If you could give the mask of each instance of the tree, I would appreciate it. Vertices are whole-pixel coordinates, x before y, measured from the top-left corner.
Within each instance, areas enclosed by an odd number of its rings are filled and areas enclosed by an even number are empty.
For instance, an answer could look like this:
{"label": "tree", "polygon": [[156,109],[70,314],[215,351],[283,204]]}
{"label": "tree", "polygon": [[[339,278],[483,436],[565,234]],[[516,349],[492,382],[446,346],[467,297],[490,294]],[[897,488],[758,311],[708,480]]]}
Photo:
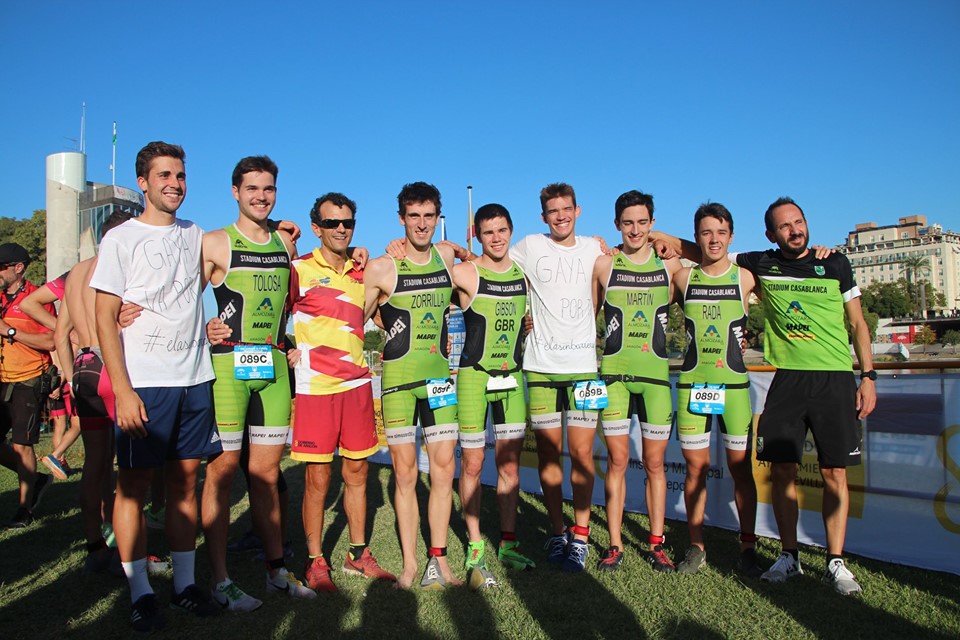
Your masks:
{"label": "tree", "polygon": [[875,342],[879,320],[879,315],[868,310],[863,310],[863,316],[868,328],[871,342]]}
{"label": "tree", "polygon": [[366,331],[364,337],[363,349],[367,351],[375,351],[382,352],[385,342],[385,332],[380,328],[374,330]]}
{"label": "tree", "polygon": [[960,331],[956,330],[947,330],[942,337],[943,344],[951,346],[951,350],[953,354],[956,354],[956,345],[960,343]]}
{"label": "tree", "polygon": [[[34,210],[32,217],[19,220],[8,218],[0,218],[0,243],[14,242],[24,247],[32,259],[26,271],[27,279],[37,285],[42,285],[47,281],[46,266],[46,210]],[[53,274],[54,277],[61,274]]]}
{"label": "tree", "polygon": [[763,343],[764,325],[764,310],[763,301],[759,300],[758,304],[751,304],[748,309],[748,314],[746,326],[748,344],[752,347],[762,347]]}
{"label": "tree", "polygon": [[936,332],[928,325],[922,325],[920,329],[915,333],[913,342],[922,346],[922,353],[925,353],[925,346],[936,343]]}
{"label": "tree", "polygon": [[682,355],[686,351],[687,342],[685,316],[681,307],[675,304],[670,304],[669,311],[667,329],[667,350],[669,354],[678,353]]}
{"label": "tree", "polygon": [[912,313],[913,307],[906,280],[901,279],[896,282],[875,282],[864,288],[862,292],[862,305],[865,312],[869,311],[885,318],[906,317]]}
{"label": "tree", "polygon": [[[900,272],[906,275],[908,287],[912,287],[915,280],[919,281],[919,279],[930,275],[929,259],[926,256],[918,254],[911,254],[903,259],[901,262]],[[916,309],[922,314],[924,310],[921,307],[919,294],[915,299],[916,305]]]}

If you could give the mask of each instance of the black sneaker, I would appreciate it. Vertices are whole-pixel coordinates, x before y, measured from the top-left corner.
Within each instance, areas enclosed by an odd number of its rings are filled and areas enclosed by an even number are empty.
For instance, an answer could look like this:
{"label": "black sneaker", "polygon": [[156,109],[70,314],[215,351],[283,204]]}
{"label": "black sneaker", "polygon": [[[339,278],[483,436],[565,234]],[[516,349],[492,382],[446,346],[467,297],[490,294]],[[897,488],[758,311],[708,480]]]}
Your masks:
{"label": "black sneaker", "polygon": [[31,506],[31,511],[35,510],[38,507],[43,496],[53,483],[53,478],[50,474],[37,473],[33,488],[33,494]]}
{"label": "black sneaker", "polygon": [[156,605],[156,601],[155,594],[151,593],[140,597],[132,606],[131,621],[133,628],[137,631],[146,632],[155,628],[162,629],[165,625],[165,620]]}
{"label": "black sneaker", "polygon": [[691,545],[685,553],[685,558],[676,567],[677,572],[683,574],[695,574],[706,565],[706,558],[705,551],[696,545]]}
{"label": "black sneaker", "polygon": [[763,573],[763,569],[759,566],[758,559],[755,548],[750,547],[741,552],[736,566],[737,572],[741,575],[750,578],[759,578]]}
{"label": "black sneaker", "polygon": [[31,524],[34,520],[32,512],[24,507],[19,507],[14,516],[7,524],[7,528],[25,528]]}
{"label": "black sneaker", "polygon": [[215,616],[221,612],[221,607],[195,585],[190,585],[183,590],[180,594],[174,594],[170,604],[171,609],[180,609],[201,617]]}
{"label": "black sneaker", "polygon": [[[250,551],[260,551],[264,548],[262,542],[257,534],[252,531],[248,531],[238,540],[227,545],[227,552],[233,554],[238,554]],[[284,550],[286,554],[286,546]]]}
{"label": "black sneaker", "polygon": [[601,571],[610,572],[617,571],[621,566],[625,556],[618,546],[613,546],[604,551],[597,565],[597,569]]}
{"label": "black sneaker", "polygon": [[655,571],[669,573],[675,571],[675,567],[661,544],[657,544],[647,555],[647,560]]}

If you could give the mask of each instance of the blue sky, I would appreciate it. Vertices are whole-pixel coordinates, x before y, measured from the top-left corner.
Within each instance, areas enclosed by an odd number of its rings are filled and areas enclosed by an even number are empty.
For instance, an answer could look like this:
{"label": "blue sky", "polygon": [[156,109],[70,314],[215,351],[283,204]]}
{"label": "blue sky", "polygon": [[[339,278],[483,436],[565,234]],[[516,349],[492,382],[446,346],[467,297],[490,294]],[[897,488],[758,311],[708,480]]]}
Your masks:
{"label": "blue sky", "polygon": [[[180,214],[209,229],[227,225],[236,217],[229,175],[240,156],[268,153],[280,166],[277,216],[306,225],[311,202],[324,191],[342,191],[359,203],[357,241],[377,255],[402,229],[396,221],[396,195],[403,183],[423,179],[439,186],[452,240],[464,242],[467,185],[474,186],[474,206],[499,201],[513,213],[518,234],[541,232],[538,189],[552,181],[574,184],[583,212],[577,231],[614,239],[613,202],[621,192],[635,187],[655,195],[657,229],[690,237],[693,211],[706,199],[725,203],[736,217],[736,249],[765,248],[761,218],[766,205],[780,195],[792,195],[807,211],[813,242],[839,244],[857,221],[894,224],[899,216],[918,214],[960,231],[955,193],[960,174],[960,3],[952,1],[879,2],[676,2],[672,3],[458,2],[257,3],[9,2],[0,16],[1,87],[0,215],[23,217],[44,206],[44,156],[75,148],[82,101],[87,103],[88,179],[109,183],[112,121],[119,125],[117,184],[135,187],[134,158],[141,145],[157,138],[185,146],[189,193]],[[299,248],[307,251],[316,243],[305,237]]]}

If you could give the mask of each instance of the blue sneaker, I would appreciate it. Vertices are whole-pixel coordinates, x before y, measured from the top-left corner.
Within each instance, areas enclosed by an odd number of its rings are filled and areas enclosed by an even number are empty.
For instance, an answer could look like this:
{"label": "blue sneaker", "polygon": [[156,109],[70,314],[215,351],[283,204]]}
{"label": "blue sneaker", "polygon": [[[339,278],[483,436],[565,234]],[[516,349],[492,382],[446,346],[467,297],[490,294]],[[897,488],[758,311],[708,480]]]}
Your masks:
{"label": "blue sneaker", "polygon": [[566,559],[568,551],[569,539],[569,532],[565,531],[563,534],[551,536],[544,545],[544,548],[547,552],[547,561],[556,564],[562,564]]}
{"label": "blue sneaker", "polygon": [[561,570],[568,572],[581,572],[585,570],[586,560],[588,555],[589,547],[585,541],[574,539],[568,543],[566,557],[560,566]]}

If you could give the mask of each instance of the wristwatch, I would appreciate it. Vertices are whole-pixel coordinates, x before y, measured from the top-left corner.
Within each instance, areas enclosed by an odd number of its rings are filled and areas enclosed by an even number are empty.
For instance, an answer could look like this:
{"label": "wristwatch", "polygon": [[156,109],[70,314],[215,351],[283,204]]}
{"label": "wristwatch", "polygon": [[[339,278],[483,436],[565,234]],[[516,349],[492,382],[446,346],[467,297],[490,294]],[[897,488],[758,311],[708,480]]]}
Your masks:
{"label": "wristwatch", "polygon": [[10,326],[7,330],[6,335],[8,339],[12,341],[14,337],[15,337],[17,332],[16,328]]}
{"label": "wristwatch", "polygon": [[878,376],[876,370],[870,370],[868,371],[862,371],[860,377],[861,381],[868,379],[872,381],[876,381]]}

